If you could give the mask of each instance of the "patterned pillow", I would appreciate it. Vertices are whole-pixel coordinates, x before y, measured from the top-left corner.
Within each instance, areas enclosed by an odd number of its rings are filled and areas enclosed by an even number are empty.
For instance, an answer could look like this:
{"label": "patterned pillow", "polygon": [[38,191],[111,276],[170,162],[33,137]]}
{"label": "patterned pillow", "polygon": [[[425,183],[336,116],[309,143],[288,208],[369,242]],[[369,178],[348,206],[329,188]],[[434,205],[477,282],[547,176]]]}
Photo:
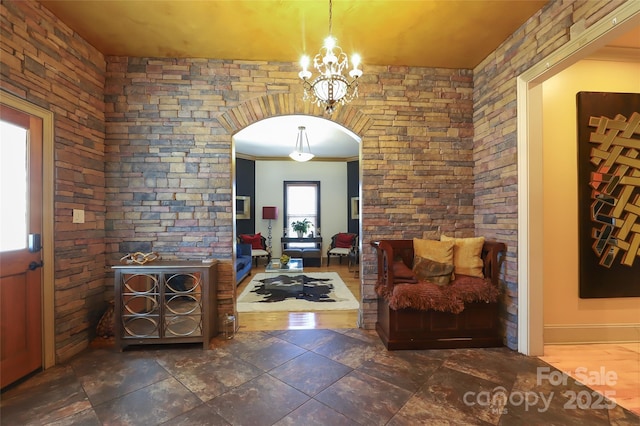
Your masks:
{"label": "patterned pillow", "polygon": [[451,280],[454,268],[453,264],[440,263],[423,257],[416,256],[414,259],[413,271],[419,279],[430,282],[439,286],[445,286],[449,284]]}

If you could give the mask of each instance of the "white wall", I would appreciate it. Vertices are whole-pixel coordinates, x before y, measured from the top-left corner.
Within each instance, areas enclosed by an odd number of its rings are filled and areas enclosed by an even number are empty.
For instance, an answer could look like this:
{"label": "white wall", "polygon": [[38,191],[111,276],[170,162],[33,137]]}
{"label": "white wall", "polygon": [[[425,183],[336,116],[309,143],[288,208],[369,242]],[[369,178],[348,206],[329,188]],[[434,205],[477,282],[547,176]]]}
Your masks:
{"label": "white wall", "polygon": [[583,60],[548,80],[543,85],[544,110],[543,114],[544,208],[544,268],[543,272],[544,292],[544,340],[546,344],[555,343],[610,341],[640,341],[640,298],[580,299],[578,295],[579,272],[578,268],[577,179],[577,124],[576,95],[579,91],[640,93],[640,63],[630,63]]}
{"label": "white wall", "polygon": [[256,181],[255,191],[256,205],[256,232],[268,238],[268,220],[262,220],[262,206],[278,206],[279,215],[277,220],[272,221],[272,242],[273,256],[278,258],[281,254],[281,248],[280,239],[283,234],[283,181],[299,180],[320,181],[321,217],[321,235],[323,239],[323,257],[325,256],[332,237],[335,233],[347,231],[347,162],[336,162],[312,161],[300,163],[293,161],[256,161],[255,165]]}

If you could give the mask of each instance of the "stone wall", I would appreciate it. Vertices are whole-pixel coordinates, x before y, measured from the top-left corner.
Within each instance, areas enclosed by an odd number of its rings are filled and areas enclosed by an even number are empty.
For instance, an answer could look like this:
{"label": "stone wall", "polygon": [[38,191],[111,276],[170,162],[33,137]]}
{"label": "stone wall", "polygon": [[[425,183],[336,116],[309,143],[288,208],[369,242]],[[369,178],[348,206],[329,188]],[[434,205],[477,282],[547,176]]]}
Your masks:
{"label": "stone wall", "polygon": [[[297,64],[264,62],[108,57],[107,61],[106,104],[107,184],[107,251],[111,261],[134,249],[155,250],[165,257],[190,258],[214,257],[220,260],[218,273],[220,309],[224,312],[232,308],[234,283],[230,263],[233,237],[232,206],[232,134],[264,118],[288,114],[322,115],[322,110],[303,102]],[[362,137],[362,178],[363,304],[362,327],[373,328],[376,318],[374,285],[377,272],[375,253],[368,243],[383,238],[438,237],[441,232],[461,236],[473,234],[473,175],[472,72],[465,70],[365,66],[358,99],[348,106],[339,108],[331,118]]]}
{"label": "stone wall", "polygon": [[[54,131],[55,181],[44,184],[53,186],[55,199],[54,211],[55,301],[55,344],[57,361],[62,361],[86,348],[94,332],[94,327],[104,309],[105,269],[104,221],[105,207],[104,150],[104,104],[103,100],[105,61],[103,55],[79,37],[47,10],[32,1],[7,1],[1,2],[2,32],[0,39],[0,88],[54,113]],[[72,224],[72,212],[74,208],[85,210],[85,224]]]}
{"label": "stone wall", "polygon": [[505,286],[506,290],[503,300],[503,318],[506,328],[507,347],[517,349],[517,305],[518,301],[517,264],[517,246],[518,242],[517,227],[518,216],[517,169],[517,133],[516,77],[571,40],[570,29],[574,23],[584,24],[585,30],[625,1],[552,1],[506,40],[503,44],[474,69],[474,124],[475,226],[477,234],[505,242],[509,248],[504,266]]}
{"label": "stone wall", "polygon": [[[222,260],[220,268],[222,310],[230,309],[233,300],[231,258],[233,231],[231,204],[232,172],[231,135],[265,117],[295,113],[321,115],[321,111],[300,101],[301,95],[295,64],[195,59],[182,60],[105,57],[35,2],[6,0],[0,6],[3,32],[0,38],[0,88],[55,112],[55,292],[56,352],[59,362],[85,348],[112,286],[104,269],[130,250],[156,250],[166,257],[195,258],[211,256]],[[331,117],[362,137],[362,174],[363,304],[362,327],[371,328],[375,321],[375,253],[368,243],[383,238],[437,237],[441,233],[463,236],[477,234],[507,242],[509,250],[505,267],[505,313],[507,344],[514,349],[517,344],[517,263],[516,76],[568,41],[572,23],[581,22],[587,28],[625,1],[552,1],[473,70],[460,70],[364,65],[360,98]],[[86,224],[71,224],[71,209],[85,208]]]}

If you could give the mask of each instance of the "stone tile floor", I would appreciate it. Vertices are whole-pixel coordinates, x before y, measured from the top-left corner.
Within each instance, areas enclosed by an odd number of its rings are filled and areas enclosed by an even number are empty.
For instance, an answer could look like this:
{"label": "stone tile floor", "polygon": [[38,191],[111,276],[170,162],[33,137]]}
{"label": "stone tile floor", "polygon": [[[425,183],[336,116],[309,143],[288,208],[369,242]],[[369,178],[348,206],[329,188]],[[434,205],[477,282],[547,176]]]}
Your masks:
{"label": "stone tile floor", "polygon": [[374,332],[357,329],[343,330],[299,330],[238,333],[233,340],[213,339],[209,352],[193,345],[138,347],[121,352],[113,348],[90,349],[67,362],[38,374],[1,394],[1,425],[110,425],[422,425],[441,424],[466,425],[640,425],[640,417],[608,401],[537,358],[524,356],[506,348],[413,351],[387,351]]}

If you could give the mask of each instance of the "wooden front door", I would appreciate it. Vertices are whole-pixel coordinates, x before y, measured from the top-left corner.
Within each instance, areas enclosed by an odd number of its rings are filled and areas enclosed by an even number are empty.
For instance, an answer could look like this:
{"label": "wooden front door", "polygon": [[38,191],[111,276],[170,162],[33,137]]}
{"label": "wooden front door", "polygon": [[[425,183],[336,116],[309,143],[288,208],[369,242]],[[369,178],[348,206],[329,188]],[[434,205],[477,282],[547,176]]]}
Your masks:
{"label": "wooden front door", "polygon": [[4,387],[37,370],[42,368],[42,254],[39,237],[42,231],[42,161],[43,131],[42,120],[0,104],[0,387]]}

